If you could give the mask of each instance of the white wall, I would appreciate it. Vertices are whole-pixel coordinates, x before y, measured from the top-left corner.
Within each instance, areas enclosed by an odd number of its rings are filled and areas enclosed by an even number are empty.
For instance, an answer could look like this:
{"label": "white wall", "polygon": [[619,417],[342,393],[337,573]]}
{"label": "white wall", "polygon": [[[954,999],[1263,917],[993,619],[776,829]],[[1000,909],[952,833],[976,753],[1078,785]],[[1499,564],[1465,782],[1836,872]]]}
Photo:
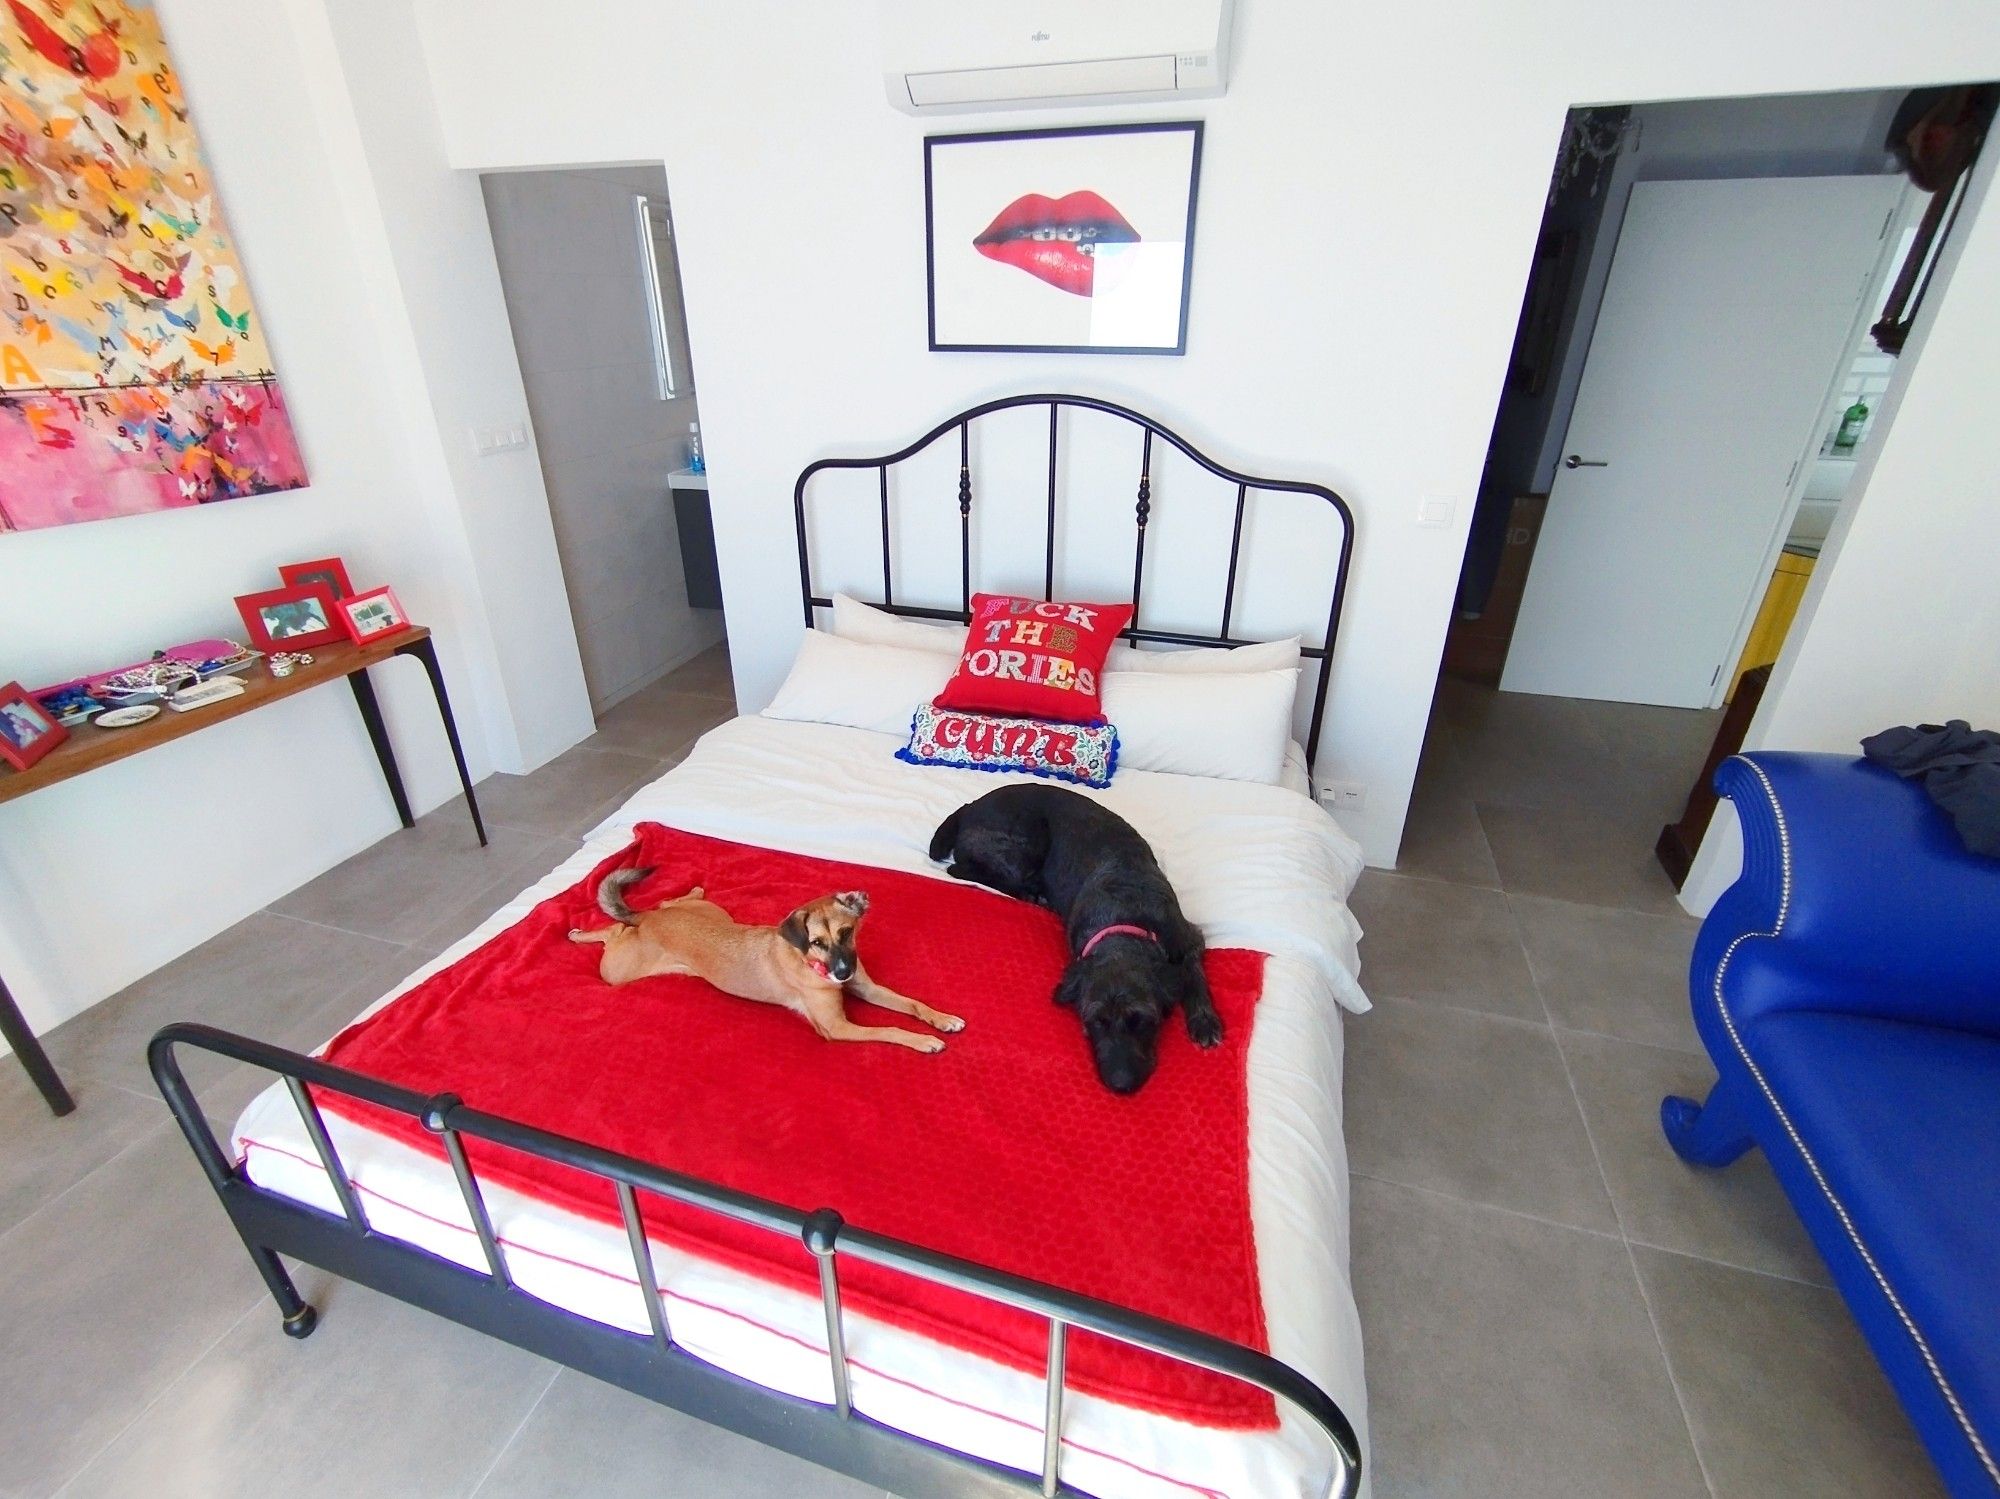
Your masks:
{"label": "white wall", "polygon": [[591,704],[599,713],[723,638],[721,610],[690,607],[667,475],[685,464],[690,424],[700,420],[680,311],[682,299],[671,235],[655,236],[669,350],[680,395],[661,400],[635,212],[636,194],[665,209],[666,174],[656,166],[491,174],[482,185],[528,405],[538,432],[540,463]]}
{"label": "white wall", "polygon": [[1984,600],[1973,603],[1975,612],[1962,630],[1957,662],[1931,720],[1961,717],[1986,729],[2000,723],[2000,668],[1996,667],[1994,642],[2000,639],[2000,594],[1989,593]]}
{"label": "white wall", "polygon": [[[531,689],[510,697],[485,610],[461,503],[481,504],[438,480],[436,420],[425,397],[419,355],[368,183],[340,147],[346,96],[311,28],[312,6],[215,7],[198,0],[161,0],[163,27],[189,94],[299,434],[312,483],[304,490],[184,511],[0,537],[0,672],[34,685],[139,657],[156,647],[208,635],[241,635],[232,596],[275,585],[278,563],[339,553],[358,584],[391,582],[417,619],[432,625],[475,776],[516,755],[517,725],[553,717]],[[31,1023],[43,1030],[198,943],[396,827],[395,816],[349,693],[335,685],[0,807],[0,967]],[[425,809],[458,790],[421,668],[411,661],[375,672],[412,800]],[[550,632],[531,601],[520,629]]]}
{"label": "white wall", "polygon": [[293,0],[302,32],[317,44],[306,58],[307,82],[322,93],[338,159],[357,198],[356,213],[386,248],[397,284],[394,302],[417,353],[426,415],[417,453],[422,481],[433,493],[452,498],[504,696],[513,707],[494,746],[498,769],[532,771],[594,730],[557,557],[547,496],[534,453],[525,449],[480,456],[474,447],[473,428],[524,420],[528,407],[511,339],[483,197],[475,178],[450,170],[408,0]]}
{"label": "white wall", "polygon": [[[587,26],[548,28],[532,0],[416,0],[453,165],[470,168],[663,158],[673,185],[740,701],[761,704],[781,677],[798,631],[787,497],[798,468],[815,456],[883,445],[978,397],[1050,385],[1127,398],[1242,463],[1331,482],[1357,504],[1361,545],[1320,772],[1365,783],[1370,803],[1354,826],[1373,861],[1391,861],[1398,842],[1469,514],[1564,110],[1574,103],[1887,86],[2000,74],[2000,10],[1977,0],[1939,0],[1894,11],[1849,0],[1815,11],[1813,46],[1800,46],[1797,6],[1778,0],[1712,0],[1682,7],[1669,27],[1576,1],[1475,8],[1435,0],[1371,7],[1265,3],[1238,7],[1234,74],[1227,97],[1178,109],[1035,112],[918,122],[882,100],[873,11],[863,5],[601,3]],[[941,355],[925,353],[920,146],[925,131],[1192,115],[1208,119],[1188,354],[1183,359]],[[1418,501],[1433,494],[1459,501],[1456,529],[1417,530]],[[1906,457],[1915,472],[1958,461],[1969,437]],[[1426,145],[1415,157],[1406,146],[1413,110]],[[1967,291],[2000,302],[2000,277]]]}

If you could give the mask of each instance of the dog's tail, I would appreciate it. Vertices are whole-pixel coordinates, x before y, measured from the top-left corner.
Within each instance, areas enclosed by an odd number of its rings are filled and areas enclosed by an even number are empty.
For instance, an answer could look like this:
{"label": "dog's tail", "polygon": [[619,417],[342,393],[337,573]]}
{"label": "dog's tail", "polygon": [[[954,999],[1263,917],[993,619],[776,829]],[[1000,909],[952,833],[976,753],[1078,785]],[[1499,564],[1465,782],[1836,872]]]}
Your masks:
{"label": "dog's tail", "polygon": [[957,830],[965,809],[962,805],[947,816],[934,833],[929,846],[928,855],[933,862],[944,862],[952,852],[956,841]]}
{"label": "dog's tail", "polygon": [[653,873],[653,867],[636,867],[612,871],[600,881],[597,898],[600,909],[612,919],[628,926],[636,923],[636,916],[624,899],[624,889],[643,880]]}

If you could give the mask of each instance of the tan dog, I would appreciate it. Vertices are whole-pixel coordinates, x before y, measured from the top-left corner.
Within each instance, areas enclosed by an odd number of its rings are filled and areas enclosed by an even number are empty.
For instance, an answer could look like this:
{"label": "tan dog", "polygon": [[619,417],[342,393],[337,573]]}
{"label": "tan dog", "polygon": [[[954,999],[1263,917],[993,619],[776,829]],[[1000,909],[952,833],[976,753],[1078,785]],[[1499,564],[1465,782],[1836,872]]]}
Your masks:
{"label": "tan dog", "polygon": [[604,944],[599,974],[614,986],[655,975],[691,974],[734,996],[784,1006],[802,1015],[823,1039],[888,1042],[928,1054],[943,1050],[944,1039],[891,1027],[863,1027],[847,1019],[842,996],[848,990],[862,1000],[911,1016],[942,1032],[958,1032],[965,1022],[877,984],[863,971],[855,952],[855,931],[869,904],[865,892],[843,892],[802,905],[777,926],[740,926],[722,908],[704,899],[701,886],[646,913],[634,913],[624,900],[623,890],[651,874],[650,868],[612,871],[600,884],[598,906],[618,924],[593,931],[572,929],[572,942]]}

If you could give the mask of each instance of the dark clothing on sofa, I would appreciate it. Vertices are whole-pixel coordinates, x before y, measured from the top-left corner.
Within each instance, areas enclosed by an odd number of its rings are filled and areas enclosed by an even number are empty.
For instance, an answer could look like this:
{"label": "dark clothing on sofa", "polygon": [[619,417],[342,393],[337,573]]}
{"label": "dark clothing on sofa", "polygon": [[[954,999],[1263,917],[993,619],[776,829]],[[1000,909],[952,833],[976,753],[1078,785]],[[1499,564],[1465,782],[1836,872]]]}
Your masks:
{"label": "dark clothing on sofa", "polygon": [[1947,814],[1968,850],[2000,859],[2000,732],[1972,730],[1965,720],[1953,720],[1945,725],[1902,726],[1886,730],[1860,742],[1866,758],[1907,779],[1920,778],[1929,798]]}

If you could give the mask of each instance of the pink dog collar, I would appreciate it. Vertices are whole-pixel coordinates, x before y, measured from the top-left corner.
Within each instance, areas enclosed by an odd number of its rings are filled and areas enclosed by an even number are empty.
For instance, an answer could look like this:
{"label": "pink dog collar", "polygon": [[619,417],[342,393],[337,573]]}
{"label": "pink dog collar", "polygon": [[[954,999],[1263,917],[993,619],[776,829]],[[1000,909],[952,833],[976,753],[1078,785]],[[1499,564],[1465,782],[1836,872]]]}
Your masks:
{"label": "pink dog collar", "polygon": [[1096,946],[1105,938],[1117,935],[1136,936],[1155,943],[1159,941],[1157,935],[1142,927],[1129,924],[1114,924],[1101,929],[1094,934],[1086,941],[1078,955],[1079,961],[1088,957]]}

